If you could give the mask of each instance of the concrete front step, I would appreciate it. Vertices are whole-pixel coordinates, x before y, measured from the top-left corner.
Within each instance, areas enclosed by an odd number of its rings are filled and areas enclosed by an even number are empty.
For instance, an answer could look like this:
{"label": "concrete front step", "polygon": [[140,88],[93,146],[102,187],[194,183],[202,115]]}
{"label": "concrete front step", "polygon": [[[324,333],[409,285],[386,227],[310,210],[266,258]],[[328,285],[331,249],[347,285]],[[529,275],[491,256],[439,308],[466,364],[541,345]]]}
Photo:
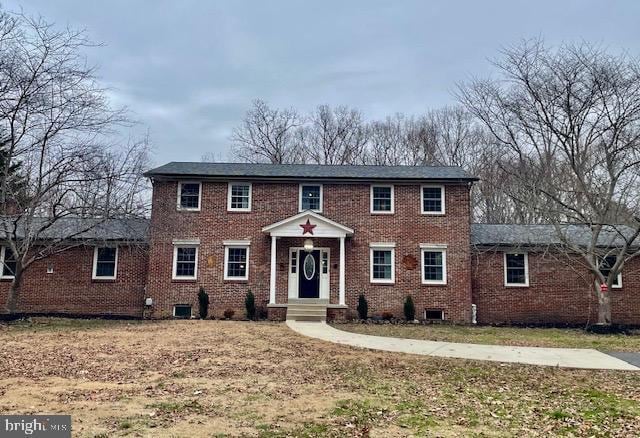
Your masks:
{"label": "concrete front step", "polygon": [[305,300],[304,303],[298,300],[293,304],[290,299],[287,308],[286,320],[303,321],[326,321],[327,307],[327,303],[323,302],[309,302]]}

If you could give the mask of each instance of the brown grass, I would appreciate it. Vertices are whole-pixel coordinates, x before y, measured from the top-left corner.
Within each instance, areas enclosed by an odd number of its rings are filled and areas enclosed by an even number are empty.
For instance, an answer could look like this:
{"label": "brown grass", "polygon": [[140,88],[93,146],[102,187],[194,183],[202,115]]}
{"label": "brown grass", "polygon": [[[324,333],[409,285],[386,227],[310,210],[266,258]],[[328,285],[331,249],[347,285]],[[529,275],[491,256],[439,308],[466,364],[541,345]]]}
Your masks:
{"label": "brown grass", "polygon": [[443,325],[436,324],[430,325],[358,324],[340,324],[335,327],[343,330],[365,334],[393,337],[436,341],[502,345],[547,347],[591,348],[603,351],[635,351],[640,352],[640,333],[635,331],[630,334],[618,334],[600,335],[587,332],[581,329],[533,328],[507,327]]}
{"label": "brown grass", "polygon": [[637,436],[640,432],[640,374],[628,372],[582,371],[442,359],[360,350],[305,338],[288,330],[284,324],[207,321],[172,321],[136,323],[92,321],[45,320],[36,324],[0,325],[0,413],[71,413],[75,436],[340,436],[543,436],[569,434],[580,436]]}

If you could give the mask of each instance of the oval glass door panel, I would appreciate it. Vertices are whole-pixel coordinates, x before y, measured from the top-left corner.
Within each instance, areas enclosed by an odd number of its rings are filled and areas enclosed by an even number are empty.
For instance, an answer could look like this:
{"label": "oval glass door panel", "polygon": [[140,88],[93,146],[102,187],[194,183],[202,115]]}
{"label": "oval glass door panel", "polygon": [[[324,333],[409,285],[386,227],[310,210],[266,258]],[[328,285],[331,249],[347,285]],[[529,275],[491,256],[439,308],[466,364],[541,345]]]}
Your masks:
{"label": "oval glass door panel", "polygon": [[315,274],[316,266],[315,259],[311,253],[309,253],[305,258],[303,266],[304,275],[307,280],[311,280],[314,278]]}

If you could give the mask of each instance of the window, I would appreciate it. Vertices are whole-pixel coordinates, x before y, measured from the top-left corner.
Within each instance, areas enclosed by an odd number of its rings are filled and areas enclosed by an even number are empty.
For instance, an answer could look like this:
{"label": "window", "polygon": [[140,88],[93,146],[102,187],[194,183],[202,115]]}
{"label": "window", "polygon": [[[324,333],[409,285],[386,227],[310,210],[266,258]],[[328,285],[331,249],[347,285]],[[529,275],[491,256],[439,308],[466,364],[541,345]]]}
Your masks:
{"label": "window", "polygon": [[422,214],[432,215],[443,214],[445,213],[445,191],[444,186],[435,186],[425,185],[421,187],[421,210]]}
{"label": "window", "polygon": [[392,214],[394,211],[394,188],[391,184],[390,186],[373,185],[371,188],[371,213],[384,214]]}
{"label": "window", "polygon": [[249,246],[239,246],[229,245],[225,247],[225,254],[224,277],[225,280],[248,280],[248,266]]}
{"label": "window", "polygon": [[192,280],[197,278],[198,245],[176,245],[174,248],[173,279],[179,279]]}
{"label": "window", "polygon": [[0,256],[2,260],[2,270],[0,274],[0,278],[13,279],[15,274],[16,268],[17,263],[14,254],[9,247],[3,245]]}
{"label": "window", "polygon": [[329,263],[328,256],[329,256],[328,251],[322,251],[322,257],[321,261],[322,269],[322,274],[328,274]]}
{"label": "window", "polygon": [[176,304],[175,306],[174,304],[174,309],[173,316],[176,318],[183,318],[187,319],[192,317],[192,306],[187,304]]}
{"label": "window", "polygon": [[200,205],[201,183],[197,182],[180,182],[178,185],[178,209],[185,210],[200,211]]}
{"label": "window", "polygon": [[444,320],[444,311],[440,309],[425,309],[424,314],[424,319],[429,320]]}
{"label": "window", "polygon": [[[600,271],[606,279],[609,276],[611,269],[616,263],[616,255],[607,256],[601,259],[600,266]],[[622,274],[620,271],[617,276],[614,280],[612,284],[612,288],[622,288]]]}
{"label": "window", "polygon": [[529,286],[528,265],[528,257],[527,253],[505,253],[504,257],[505,273],[505,286]]}
{"label": "window", "polygon": [[252,185],[249,183],[228,183],[228,211],[242,211],[247,212],[251,211],[251,199]]}
{"label": "window", "polygon": [[96,247],[94,250],[93,273],[92,279],[115,279],[117,275],[117,265],[118,247]]}
{"label": "window", "polygon": [[298,252],[299,251],[295,250],[291,252],[291,267],[290,265],[291,274],[296,274],[297,272],[297,264]]}
{"label": "window", "polygon": [[299,209],[300,211],[311,210],[317,212],[322,212],[322,202],[323,190],[322,185],[316,184],[300,184],[300,196]]}
{"label": "window", "polygon": [[370,245],[370,283],[394,283],[395,279],[394,258],[395,254],[395,244],[391,243],[379,243]]}
{"label": "window", "polygon": [[439,285],[445,285],[447,282],[446,257],[446,247],[439,245],[421,245],[421,258],[422,284]]}

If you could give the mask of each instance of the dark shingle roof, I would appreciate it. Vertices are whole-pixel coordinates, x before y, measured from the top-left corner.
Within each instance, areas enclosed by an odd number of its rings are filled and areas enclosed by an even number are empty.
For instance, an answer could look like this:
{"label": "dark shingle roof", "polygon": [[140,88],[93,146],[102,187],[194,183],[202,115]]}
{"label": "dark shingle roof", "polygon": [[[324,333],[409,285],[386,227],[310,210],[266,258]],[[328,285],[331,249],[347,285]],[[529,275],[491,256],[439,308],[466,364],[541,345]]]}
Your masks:
{"label": "dark shingle roof", "polygon": [[[555,227],[547,224],[535,225],[505,224],[471,224],[471,243],[475,245],[497,246],[536,245],[542,246],[547,245],[557,245],[563,243]],[[621,235],[631,237],[632,229],[621,224],[616,231],[612,228],[606,228],[601,231],[598,240],[598,246],[605,247],[613,247],[622,245],[624,241]],[[563,225],[560,230],[569,242],[582,246],[588,245],[592,235],[590,228],[585,225]]]}
{"label": "dark shingle roof", "polygon": [[[143,242],[148,240],[149,224],[149,220],[144,218],[109,219],[83,218],[76,218],[68,217],[59,219],[50,227],[43,231],[37,237],[41,239],[51,239],[56,240],[71,237],[71,240],[95,240],[134,241]],[[47,219],[36,219],[30,227],[26,227],[18,228],[18,237],[22,239],[25,235],[25,230],[30,229],[29,233],[34,234],[41,224],[45,224]],[[0,227],[0,240],[4,235],[4,230]]]}
{"label": "dark shingle roof", "polygon": [[146,172],[145,176],[156,177],[230,178],[283,179],[351,180],[355,179],[376,180],[440,180],[470,181],[478,180],[459,167],[447,166],[375,166],[353,165],[278,164],[223,163],[181,162],[172,162]]}

